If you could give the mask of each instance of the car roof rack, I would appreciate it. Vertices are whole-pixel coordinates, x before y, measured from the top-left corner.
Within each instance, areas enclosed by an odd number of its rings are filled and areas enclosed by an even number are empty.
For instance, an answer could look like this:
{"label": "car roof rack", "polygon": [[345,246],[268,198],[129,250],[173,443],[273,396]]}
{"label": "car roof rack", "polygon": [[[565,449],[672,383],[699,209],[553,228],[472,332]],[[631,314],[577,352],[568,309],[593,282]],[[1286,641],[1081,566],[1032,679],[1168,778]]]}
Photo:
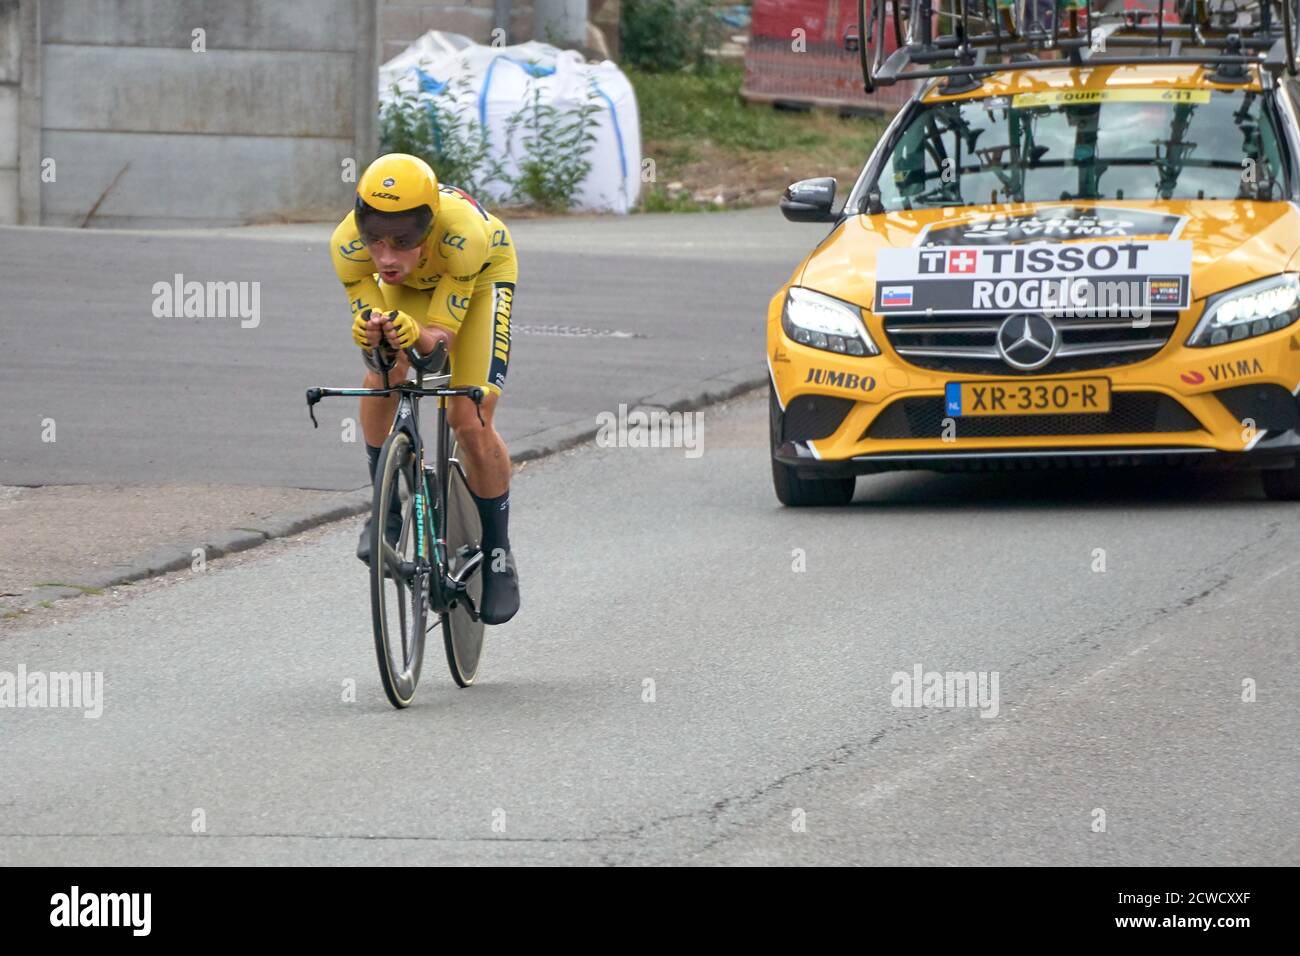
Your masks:
{"label": "car roof rack", "polygon": [[858,0],[859,24],[866,24],[865,31],[853,26],[845,36],[845,47],[859,54],[866,93],[908,79],[945,78],[938,91],[949,96],[978,89],[987,75],[1015,70],[1069,67],[1192,64],[1215,68],[1208,78],[1222,84],[1247,84],[1257,67],[1269,79],[1284,72],[1294,77],[1300,67],[1300,0],[1152,0],[1138,9],[1128,8],[1133,0]]}

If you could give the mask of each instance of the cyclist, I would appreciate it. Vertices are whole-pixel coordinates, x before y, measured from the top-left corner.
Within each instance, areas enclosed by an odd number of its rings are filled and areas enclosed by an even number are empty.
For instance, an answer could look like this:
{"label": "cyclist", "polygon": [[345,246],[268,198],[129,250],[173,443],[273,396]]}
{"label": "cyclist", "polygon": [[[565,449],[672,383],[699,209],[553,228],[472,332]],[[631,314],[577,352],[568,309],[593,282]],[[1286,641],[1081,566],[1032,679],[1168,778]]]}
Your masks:
{"label": "cyclist", "polygon": [[[441,342],[448,346],[452,387],[483,386],[487,393],[479,409],[465,396],[449,399],[448,415],[483,526],[483,587],[480,614],[486,624],[508,621],[519,608],[518,576],[508,537],[510,460],[508,450],[494,426],[494,414],[505,382],[510,348],[510,317],[517,277],[517,259],[507,227],[461,189],[439,184],[432,167],[416,156],[394,153],[379,157],[366,170],[358,184],[354,210],[335,228],[331,243],[333,264],[351,302],[353,341],[364,350],[368,369],[363,387],[382,388],[382,373],[371,364],[370,353],[382,341],[396,351],[397,366],[389,373],[390,384],[405,380],[411,368],[403,349],[411,347],[426,356]],[[361,398],[360,414],[372,483],[380,450],[395,415],[397,396]],[[370,557],[370,517],[366,517],[356,555],[368,564]],[[396,543],[401,514],[389,514],[385,534]]]}

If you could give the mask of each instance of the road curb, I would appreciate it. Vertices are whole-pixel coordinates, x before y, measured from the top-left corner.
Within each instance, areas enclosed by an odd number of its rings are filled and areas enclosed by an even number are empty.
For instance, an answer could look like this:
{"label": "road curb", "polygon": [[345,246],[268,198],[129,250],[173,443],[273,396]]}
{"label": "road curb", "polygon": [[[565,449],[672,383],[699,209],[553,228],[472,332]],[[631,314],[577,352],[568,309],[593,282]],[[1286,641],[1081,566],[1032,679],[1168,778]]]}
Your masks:
{"label": "road curb", "polygon": [[[59,584],[40,587],[0,603],[0,618],[12,617],[24,610],[189,568],[201,557],[204,561],[251,549],[272,540],[288,537],[319,526],[365,513],[371,506],[371,489],[363,486],[328,504],[276,517],[255,527],[235,528],[205,536],[205,540],[186,545],[161,546],[134,561],[75,575]],[[767,371],[761,364],[725,372],[692,385],[670,388],[627,402],[628,408],[659,408],[670,412],[695,410],[719,403],[762,386],[767,380]],[[599,429],[593,413],[591,423],[572,423],[547,429],[512,442],[512,462],[516,464],[543,459],[593,440]]]}

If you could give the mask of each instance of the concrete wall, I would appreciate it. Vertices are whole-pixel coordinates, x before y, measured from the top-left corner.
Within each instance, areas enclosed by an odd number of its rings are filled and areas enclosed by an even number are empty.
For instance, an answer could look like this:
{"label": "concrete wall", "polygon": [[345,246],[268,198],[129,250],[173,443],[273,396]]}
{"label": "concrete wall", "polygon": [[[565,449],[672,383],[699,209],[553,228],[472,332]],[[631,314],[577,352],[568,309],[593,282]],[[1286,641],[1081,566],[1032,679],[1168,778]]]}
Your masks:
{"label": "concrete wall", "polygon": [[[376,151],[377,55],[375,0],[22,0],[39,13],[38,142],[33,170],[39,187],[39,218],[22,218],[54,225],[122,227],[186,226],[336,218],[346,209],[355,185],[342,179],[342,162],[351,159],[362,169]],[[40,181],[40,160],[54,160],[54,182]],[[0,132],[6,117],[4,86],[0,86]],[[0,144],[0,192],[3,196],[5,148]],[[5,45],[0,42],[0,84],[5,78]],[[29,185],[28,156],[23,155],[23,186]],[[203,30],[203,50],[198,50],[194,30]],[[0,17],[10,3],[0,0]]]}
{"label": "concrete wall", "polygon": [[13,224],[19,222],[19,162],[21,67],[21,24],[18,0],[0,0],[0,224]]}

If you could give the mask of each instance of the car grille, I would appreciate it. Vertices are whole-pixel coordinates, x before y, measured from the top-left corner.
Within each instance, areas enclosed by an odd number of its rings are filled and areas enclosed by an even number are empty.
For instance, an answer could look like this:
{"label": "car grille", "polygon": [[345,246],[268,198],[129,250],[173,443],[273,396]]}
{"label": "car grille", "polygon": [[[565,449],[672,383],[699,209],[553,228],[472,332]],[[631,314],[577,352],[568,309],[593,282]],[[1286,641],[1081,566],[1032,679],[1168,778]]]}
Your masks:
{"label": "car grille", "polygon": [[[1160,393],[1138,392],[1112,393],[1111,411],[1103,414],[1056,414],[989,416],[966,416],[955,419],[955,438],[997,438],[1180,432],[1202,430],[1200,422],[1177,401]],[[937,439],[942,437],[947,406],[941,396],[900,399],[887,406],[873,421],[861,437],[865,439]]]}
{"label": "car grille", "polygon": [[1152,312],[1149,326],[1135,329],[1133,317],[1053,318],[1062,342],[1051,362],[1027,372],[1006,364],[997,350],[997,331],[1008,314],[979,315],[887,316],[884,327],[891,346],[909,363],[938,371],[972,374],[1056,374],[1113,367],[1135,363],[1153,356],[1168,340],[1179,318],[1176,311]]}
{"label": "car grille", "polygon": [[1244,424],[1250,422],[1258,429],[1281,432],[1300,427],[1300,410],[1297,406],[1297,400],[1287,388],[1273,384],[1257,383],[1218,390],[1213,393],[1231,414]]}

